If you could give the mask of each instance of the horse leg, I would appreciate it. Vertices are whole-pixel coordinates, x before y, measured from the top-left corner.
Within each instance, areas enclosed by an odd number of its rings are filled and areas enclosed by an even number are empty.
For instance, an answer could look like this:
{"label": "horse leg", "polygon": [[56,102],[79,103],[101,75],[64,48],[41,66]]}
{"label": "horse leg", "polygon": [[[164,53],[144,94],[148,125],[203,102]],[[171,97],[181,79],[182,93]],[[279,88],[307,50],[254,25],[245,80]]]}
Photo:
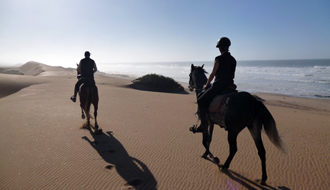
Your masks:
{"label": "horse leg", "polygon": [[207,133],[203,133],[203,136],[202,143],[205,148],[206,149],[204,154],[202,156],[203,158],[207,158],[208,155],[212,155],[209,149],[212,139],[213,130],[214,128],[214,124],[210,124],[208,128],[208,132]]}
{"label": "horse leg", "polygon": [[82,112],[81,117],[83,119],[85,119],[84,109],[85,105],[85,98],[82,93],[82,92],[79,91],[80,102],[81,112]]}
{"label": "horse leg", "polygon": [[98,105],[97,104],[93,104],[94,106],[94,111],[95,125],[95,130],[98,130],[99,127],[97,123],[97,115]]}
{"label": "horse leg", "polygon": [[258,150],[258,154],[260,158],[262,166],[262,177],[260,183],[260,184],[265,185],[265,181],[266,181],[268,177],[267,178],[266,165],[266,153],[261,137],[261,124],[260,126],[256,125],[252,125],[254,126],[249,127],[249,130],[252,136],[256,146]]}
{"label": "horse leg", "polygon": [[228,169],[231,162],[237,151],[237,137],[238,133],[234,131],[228,131],[228,141],[229,145],[230,153],[225,163],[222,167],[223,171],[224,170]]}
{"label": "horse leg", "polygon": [[81,106],[82,116],[81,114],[82,119],[85,119],[84,111],[82,107]]}
{"label": "horse leg", "polygon": [[90,111],[86,109],[85,113],[86,113],[87,122],[87,126],[86,126],[89,130],[91,128],[90,121],[91,116],[89,112]]}
{"label": "horse leg", "polygon": [[90,126],[90,118],[87,114],[87,127],[89,130]]}
{"label": "horse leg", "polygon": [[260,136],[260,138],[256,139],[254,139],[256,145],[258,150],[258,154],[261,160],[262,166],[262,177],[260,183],[264,185],[266,180],[267,180],[268,176],[267,178],[266,165],[266,155],[265,157],[266,152],[262,141]]}
{"label": "horse leg", "polygon": [[207,157],[210,153],[209,149],[212,138],[209,132],[207,133],[203,133],[202,143],[205,148],[205,152],[204,153],[201,157],[207,159]]}
{"label": "horse leg", "polygon": [[[210,159],[212,162],[218,165],[219,165],[220,161],[218,157],[214,157],[212,153],[211,153],[209,149],[212,139],[213,132],[214,126],[213,122],[212,124],[211,122],[209,125],[209,128],[207,133],[203,133],[203,144],[206,150],[204,154],[201,157],[205,159]],[[209,155],[209,158],[208,157]]]}

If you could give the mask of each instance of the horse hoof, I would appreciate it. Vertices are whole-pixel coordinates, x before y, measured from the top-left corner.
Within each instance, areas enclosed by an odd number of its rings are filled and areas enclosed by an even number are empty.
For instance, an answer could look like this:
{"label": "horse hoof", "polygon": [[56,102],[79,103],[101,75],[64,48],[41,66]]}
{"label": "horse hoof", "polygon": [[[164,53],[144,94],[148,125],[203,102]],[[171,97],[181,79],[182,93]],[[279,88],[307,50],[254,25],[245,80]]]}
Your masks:
{"label": "horse hoof", "polygon": [[81,119],[85,119],[85,116],[84,115],[80,116],[83,118]]}
{"label": "horse hoof", "polygon": [[228,168],[223,166],[221,168],[220,166],[220,171],[222,171],[224,173],[228,173]]}
{"label": "horse hoof", "polygon": [[102,134],[103,130],[101,129],[97,129],[97,131],[96,129],[94,133],[97,135]]}
{"label": "horse hoof", "polygon": [[266,184],[264,180],[262,180],[260,181],[260,185],[261,185],[265,186]]}
{"label": "horse hoof", "polygon": [[216,164],[219,164],[220,162],[219,158],[218,157],[214,157],[214,159],[213,159]]}
{"label": "horse hoof", "polygon": [[82,125],[84,126],[80,127],[83,129],[90,129],[90,126],[86,123]]}

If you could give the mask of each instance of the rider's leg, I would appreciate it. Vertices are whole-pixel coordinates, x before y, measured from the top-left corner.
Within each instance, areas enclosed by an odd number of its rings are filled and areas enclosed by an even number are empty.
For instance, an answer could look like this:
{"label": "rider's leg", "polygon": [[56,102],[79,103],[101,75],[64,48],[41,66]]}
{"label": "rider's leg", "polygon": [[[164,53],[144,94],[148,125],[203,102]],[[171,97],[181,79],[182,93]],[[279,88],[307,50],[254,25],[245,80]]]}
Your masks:
{"label": "rider's leg", "polygon": [[70,99],[74,102],[76,102],[76,97],[79,90],[80,85],[84,82],[83,81],[82,79],[79,79],[76,84],[74,90],[74,94]]}
{"label": "rider's leg", "polygon": [[206,133],[207,131],[208,123],[207,118],[208,108],[213,98],[217,95],[217,90],[212,87],[211,87],[206,91],[205,91],[203,95],[198,98],[197,103],[198,103],[199,115],[201,122],[200,126],[195,130],[195,132],[199,132]]}
{"label": "rider's leg", "polygon": [[207,131],[208,124],[207,119],[207,110],[205,108],[201,108],[199,105],[199,115],[201,122],[200,126],[197,128],[196,128],[195,132],[197,132],[206,133]]}

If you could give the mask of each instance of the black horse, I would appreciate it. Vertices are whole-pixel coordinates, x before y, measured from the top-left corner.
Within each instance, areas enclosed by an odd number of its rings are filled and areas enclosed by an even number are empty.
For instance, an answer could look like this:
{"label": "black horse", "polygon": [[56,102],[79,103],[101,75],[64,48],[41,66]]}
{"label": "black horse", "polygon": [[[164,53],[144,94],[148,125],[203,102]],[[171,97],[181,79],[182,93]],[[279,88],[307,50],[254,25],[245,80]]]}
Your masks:
{"label": "black horse", "polygon": [[[217,164],[219,164],[219,159],[213,156],[209,149],[212,138],[214,124],[216,124],[228,131],[228,139],[230,154],[222,167],[221,170],[226,171],[228,168],[237,150],[237,135],[247,126],[254,140],[256,146],[258,150],[258,154],[261,160],[262,168],[262,177],[260,183],[264,184],[267,179],[266,164],[265,149],[261,137],[262,128],[264,129],[271,142],[277,147],[283,151],[282,141],[278,134],[275,121],[271,114],[261,101],[259,101],[249,93],[245,92],[235,92],[224,96],[225,99],[221,110],[209,113],[208,122],[209,124],[207,133],[203,133],[203,144],[206,149],[205,153],[202,156],[203,158],[210,159]],[[204,80],[206,71],[204,70],[203,66],[194,66],[192,63],[189,84],[190,90],[202,88],[205,84],[207,80]],[[196,90],[196,97],[198,95]]]}
{"label": "black horse", "polygon": [[94,128],[96,133],[101,133],[102,131],[99,127],[97,121],[98,101],[99,103],[98,89],[94,83],[89,79],[82,79],[80,80],[84,80],[83,84],[81,85],[79,90],[80,104],[82,115],[81,114],[82,119],[85,119],[85,114],[87,118],[87,121],[85,125],[82,127],[85,128],[90,129],[91,125],[90,124],[90,120],[92,117],[90,114],[90,108],[92,103],[94,107],[94,114],[95,124],[93,128]]}

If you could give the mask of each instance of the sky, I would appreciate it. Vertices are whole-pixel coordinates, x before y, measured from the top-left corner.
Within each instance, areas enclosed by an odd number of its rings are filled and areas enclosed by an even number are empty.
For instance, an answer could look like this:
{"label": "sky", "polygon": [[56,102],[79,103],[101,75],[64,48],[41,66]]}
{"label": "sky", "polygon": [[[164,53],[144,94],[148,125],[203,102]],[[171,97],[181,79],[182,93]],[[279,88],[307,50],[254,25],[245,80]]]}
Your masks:
{"label": "sky", "polygon": [[220,51],[215,47],[218,39],[224,36],[228,37],[232,43],[230,51],[237,60],[274,60],[297,59],[330,59],[330,0],[324,0],[225,0],[165,0],[21,0],[0,0],[0,64],[21,64],[30,61],[35,61],[55,66],[74,67],[83,57],[85,51],[90,51],[92,59],[99,63],[146,62],[207,61],[213,61]]}

